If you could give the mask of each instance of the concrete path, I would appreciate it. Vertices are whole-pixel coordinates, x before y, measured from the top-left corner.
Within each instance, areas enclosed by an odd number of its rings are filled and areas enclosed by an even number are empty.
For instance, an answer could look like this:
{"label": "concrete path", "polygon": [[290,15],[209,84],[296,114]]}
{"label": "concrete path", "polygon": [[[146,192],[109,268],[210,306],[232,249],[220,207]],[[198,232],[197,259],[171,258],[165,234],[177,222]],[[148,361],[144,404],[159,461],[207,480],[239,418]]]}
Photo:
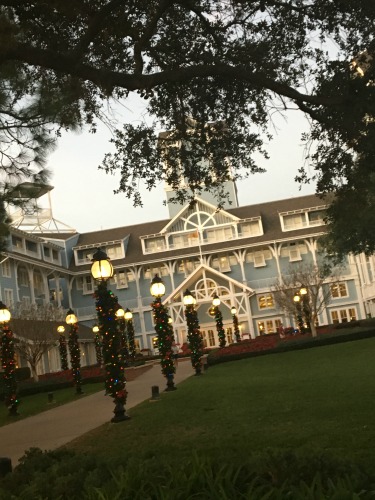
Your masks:
{"label": "concrete path", "polygon": [[[13,467],[17,466],[19,458],[23,456],[26,450],[32,447],[37,447],[43,450],[49,450],[57,448],[69,442],[83,434],[111,420],[114,407],[113,400],[102,391],[91,395],[82,397],[76,401],[51,409],[34,416],[0,427],[0,457],[11,458]],[[154,364],[152,368],[132,381],[127,383],[128,396],[126,406],[127,410],[146,400],[151,399],[152,391],[152,386],[158,386],[161,394],[166,386],[166,380],[161,373],[160,364]],[[194,374],[189,358],[179,362],[175,379],[177,384]],[[22,401],[19,412],[22,413]],[[132,412],[128,411],[129,416]]]}

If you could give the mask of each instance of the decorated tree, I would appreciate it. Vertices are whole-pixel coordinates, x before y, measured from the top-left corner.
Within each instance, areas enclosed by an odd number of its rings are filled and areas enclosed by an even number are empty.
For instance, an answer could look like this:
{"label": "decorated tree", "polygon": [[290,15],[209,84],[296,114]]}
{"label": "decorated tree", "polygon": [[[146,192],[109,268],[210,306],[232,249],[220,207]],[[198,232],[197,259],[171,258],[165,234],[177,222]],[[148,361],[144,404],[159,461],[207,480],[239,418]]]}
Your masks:
{"label": "decorated tree", "polygon": [[126,309],[125,313],[126,325],[127,334],[128,346],[129,360],[133,363],[134,363],[136,354],[135,337],[134,323],[132,318],[132,314],[130,310]]}
{"label": "decorated tree", "polygon": [[122,348],[122,336],[118,329],[118,324],[116,321],[116,311],[118,307],[118,300],[112,291],[108,290],[106,280],[99,281],[97,289],[94,294],[96,305],[98,324],[102,341],[103,363],[106,371],[105,380],[105,385],[106,393],[112,397],[115,404],[114,415],[111,422],[119,422],[130,418],[125,411],[125,407],[127,396],[125,373],[124,369],[125,365]]}
{"label": "decorated tree", "polygon": [[151,295],[155,297],[155,298],[151,305],[152,307],[155,329],[157,336],[157,343],[161,360],[161,367],[163,375],[167,378],[167,386],[166,391],[175,390],[174,380],[175,368],[173,357],[172,345],[174,338],[173,328],[167,308],[162,304],[161,299],[165,292],[165,287],[163,282],[159,276],[156,274],[151,283],[150,289]]}
{"label": "decorated tree", "polygon": [[59,333],[59,350],[61,365],[61,369],[64,371],[69,369],[68,365],[67,354],[67,347],[66,338],[64,334],[65,330],[64,326],[60,325],[57,329]]}
{"label": "decorated tree", "polygon": [[70,354],[70,360],[72,369],[73,379],[76,389],[76,394],[82,394],[82,390],[81,383],[82,385],[81,368],[81,356],[78,339],[78,321],[73,311],[69,309],[66,317],[66,321],[70,328],[69,329],[68,345]]}
{"label": "decorated tree", "polygon": [[[367,0],[293,0],[215,1],[139,0],[135,1],[103,0],[80,2],[73,0],[0,0],[0,73],[2,84],[0,119],[1,141],[5,145],[4,166],[12,165],[16,170],[44,157],[55,137],[50,129],[71,128],[87,125],[95,132],[97,120],[104,119],[113,126],[114,119],[104,116],[110,100],[122,100],[136,91],[146,103],[151,123],[114,124],[113,152],[104,158],[102,166],[107,172],[121,172],[119,189],[140,205],[139,178],[151,189],[163,179],[176,190],[178,200],[206,190],[216,191],[218,203],[222,203],[225,180],[263,171],[262,158],[268,157],[266,148],[274,129],[273,116],[293,111],[308,117],[308,128],[302,139],[307,146],[298,181],[309,182],[314,176],[319,193],[336,192],[333,210],[328,214],[334,240],[352,250],[375,251],[375,235],[363,228],[374,226],[374,177],[375,111],[374,2]],[[361,209],[351,213],[361,230],[353,231],[344,224],[336,230],[335,221],[346,221],[340,209],[358,199]],[[186,179],[190,190],[182,192],[180,176]],[[157,138],[155,130],[171,131]],[[17,165],[16,158],[25,159],[25,165]]]}
{"label": "decorated tree", "polygon": [[198,316],[195,305],[195,298],[191,294],[188,288],[184,293],[185,314],[187,325],[187,339],[189,348],[191,352],[191,363],[197,375],[201,375],[202,367],[201,359],[203,354],[203,340],[200,328]]}
{"label": "decorated tree", "polygon": [[12,331],[7,324],[2,324],[1,351],[2,364],[5,389],[5,403],[9,411],[9,415],[19,415],[17,410],[19,403],[17,395],[17,384],[15,374],[15,358],[14,339]]}
{"label": "decorated tree", "polygon": [[234,305],[231,309],[232,319],[234,331],[235,339],[236,337],[236,342],[240,342],[241,340],[241,336],[240,332],[238,319],[236,307],[235,309]]}
{"label": "decorated tree", "polygon": [[99,328],[96,324],[93,328],[94,338],[95,348],[97,363],[101,366],[103,362],[102,347],[102,343],[100,335],[100,330]]}
{"label": "decorated tree", "polygon": [[218,335],[219,343],[220,348],[221,348],[225,347],[226,343],[226,338],[225,331],[223,327],[223,319],[222,314],[219,308],[220,300],[216,293],[213,298],[212,306],[213,308],[213,314],[215,319],[216,327]]}

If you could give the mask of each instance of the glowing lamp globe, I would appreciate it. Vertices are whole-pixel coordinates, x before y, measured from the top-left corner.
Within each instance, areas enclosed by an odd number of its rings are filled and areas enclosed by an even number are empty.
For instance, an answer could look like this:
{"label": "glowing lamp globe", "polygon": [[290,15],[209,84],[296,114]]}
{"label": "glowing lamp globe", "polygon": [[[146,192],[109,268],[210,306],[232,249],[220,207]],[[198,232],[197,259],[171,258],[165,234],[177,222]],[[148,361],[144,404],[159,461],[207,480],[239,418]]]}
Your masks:
{"label": "glowing lamp globe", "polygon": [[195,300],[191,293],[187,288],[185,292],[184,291],[183,302],[185,306],[193,305],[195,304]]}
{"label": "glowing lamp globe", "polygon": [[99,332],[100,330],[98,326],[99,325],[94,325],[92,329],[93,333],[95,333],[95,334]]}
{"label": "glowing lamp globe", "polygon": [[113,266],[109,261],[108,257],[105,252],[98,248],[97,251],[93,255],[92,261],[93,263],[91,267],[91,273],[94,279],[101,281],[105,281],[113,276]]}
{"label": "glowing lamp globe", "polygon": [[57,332],[62,335],[65,331],[65,327],[63,325],[59,325],[57,328]]}
{"label": "glowing lamp globe", "polygon": [[152,281],[151,280],[150,292],[153,297],[159,298],[165,294],[165,286],[161,278],[156,274]]}
{"label": "glowing lamp globe", "polygon": [[119,307],[116,312],[115,314],[117,318],[124,318],[125,314],[125,312],[123,308],[121,307]]}
{"label": "glowing lamp globe", "polygon": [[299,292],[301,295],[306,295],[308,292],[306,288],[307,287],[302,287]]}
{"label": "glowing lamp globe", "polygon": [[72,309],[69,309],[67,313],[66,319],[66,323],[70,325],[76,324],[78,321],[77,317],[74,313]]}
{"label": "glowing lamp globe", "polygon": [[231,309],[231,313],[232,315],[236,315],[237,311],[236,307],[234,306],[232,306]]}
{"label": "glowing lamp globe", "polygon": [[5,323],[9,322],[11,318],[11,314],[9,310],[6,305],[4,305],[0,300],[0,323]]}
{"label": "glowing lamp globe", "polygon": [[131,320],[133,316],[132,312],[127,308],[125,311],[124,318],[125,316],[125,320]]}
{"label": "glowing lamp globe", "polygon": [[295,294],[293,298],[293,301],[297,303],[300,302],[301,298],[298,294]]}
{"label": "glowing lamp globe", "polygon": [[212,304],[215,307],[219,306],[221,302],[218,296],[217,295],[216,293],[213,297]]}

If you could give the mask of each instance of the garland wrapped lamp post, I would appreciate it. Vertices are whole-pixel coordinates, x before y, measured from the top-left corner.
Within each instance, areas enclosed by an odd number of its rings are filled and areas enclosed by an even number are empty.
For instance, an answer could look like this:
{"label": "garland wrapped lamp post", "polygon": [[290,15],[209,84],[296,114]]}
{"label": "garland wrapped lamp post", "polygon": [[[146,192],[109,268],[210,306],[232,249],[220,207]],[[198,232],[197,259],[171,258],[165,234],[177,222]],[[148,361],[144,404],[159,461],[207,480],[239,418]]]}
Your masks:
{"label": "garland wrapped lamp post", "polygon": [[226,339],[225,332],[223,326],[223,321],[222,314],[219,308],[220,302],[220,300],[217,294],[215,293],[213,297],[212,304],[214,308],[215,316],[216,327],[218,334],[219,343],[219,347],[221,348],[225,347],[226,343]]}
{"label": "garland wrapped lamp post", "polygon": [[161,278],[156,274],[151,283],[150,292],[154,299],[152,303],[152,308],[156,334],[157,334],[159,352],[161,356],[161,366],[163,375],[167,378],[167,386],[166,391],[176,390],[174,382],[175,367],[173,357],[172,345],[174,337],[173,327],[169,320],[170,317],[166,307],[161,303],[161,298],[165,293],[165,286]]}
{"label": "garland wrapped lamp post", "polygon": [[240,333],[238,319],[237,314],[237,310],[235,306],[232,306],[231,308],[231,312],[233,324],[235,339],[236,337],[236,342],[240,342],[241,340],[241,335]]}
{"label": "garland wrapped lamp post", "polygon": [[57,331],[59,334],[59,349],[61,365],[61,370],[65,371],[69,369],[67,358],[67,351],[66,338],[64,334],[65,330],[65,328],[62,324],[57,327]]}
{"label": "garland wrapped lamp post", "polygon": [[96,301],[96,306],[98,321],[98,325],[101,333],[102,341],[103,362],[105,367],[106,373],[105,385],[106,391],[113,399],[115,405],[114,416],[110,421],[115,423],[123,421],[131,418],[126,414],[125,405],[127,396],[125,375],[124,370],[124,362],[121,349],[121,336],[119,332],[115,314],[118,307],[118,302],[112,291],[107,289],[107,280],[113,276],[113,268],[106,254],[100,248],[93,254],[91,273],[94,278],[98,283],[97,289],[94,294]]}
{"label": "garland wrapped lamp post", "polygon": [[13,334],[8,324],[11,318],[11,314],[8,308],[0,301],[0,316],[1,338],[1,355],[3,372],[5,395],[5,403],[9,412],[9,416],[15,416],[19,415],[17,410],[19,403],[17,396],[17,384],[15,374],[15,353],[13,339]]}
{"label": "garland wrapped lamp post", "polygon": [[73,379],[76,389],[76,394],[83,394],[82,388],[81,369],[80,350],[78,340],[78,320],[72,309],[69,309],[66,318],[66,322],[70,327],[68,342],[68,345],[70,354]]}
{"label": "garland wrapped lamp post", "polygon": [[97,362],[99,366],[101,366],[103,362],[102,351],[102,343],[101,341],[99,332],[100,332],[98,325],[94,325],[92,329],[94,335],[95,349]]}
{"label": "garland wrapped lamp post", "polygon": [[302,307],[301,300],[301,296],[299,291],[297,291],[293,297],[293,300],[295,304],[296,308],[296,314],[297,322],[300,333],[304,334],[305,333],[305,329],[304,325]]}
{"label": "garland wrapped lamp post", "polygon": [[201,375],[202,367],[201,358],[203,354],[203,342],[197,312],[195,306],[196,301],[187,288],[182,299],[185,306],[185,315],[187,323],[187,328],[188,330],[187,337],[189,348],[191,352],[191,362],[195,371],[195,375]]}
{"label": "garland wrapped lamp post", "polygon": [[136,351],[135,346],[135,336],[133,320],[132,321],[133,316],[132,312],[127,308],[125,311],[125,315],[124,316],[126,323],[128,346],[129,359],[133,364],[135,360]]}
{"label": "garland wrapped lamp post", "polygon": [[118,304],[118,308],[116,311],[116,318],[119,326],[119,330],[121,335],[121,351],[123,360],[125,364],[127,363],[129,356],[128,346],[128,342],[126,330],[125,314],[125,310],[119,305]]}

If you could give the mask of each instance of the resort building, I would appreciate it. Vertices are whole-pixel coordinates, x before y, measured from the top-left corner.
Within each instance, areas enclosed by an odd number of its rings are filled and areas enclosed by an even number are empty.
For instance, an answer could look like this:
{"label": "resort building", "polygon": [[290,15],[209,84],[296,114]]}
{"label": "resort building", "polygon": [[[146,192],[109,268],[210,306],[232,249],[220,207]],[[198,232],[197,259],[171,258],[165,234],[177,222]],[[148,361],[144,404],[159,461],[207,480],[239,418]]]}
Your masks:
{"label": "resort building", "polygon": [[[13,224],[8,241],[8,248],[0,264],[0,299],[9,307],[15,309],[18,303],[40,303],[52,302],[66,309],[72,308],[83,326],[91,328],[96,322],[95,302],[93,296],[96,285],[90,273],[92,255],[99,247],[106,252],[114,268],[114,275],[108,284],[121,306],[132,311],[138,349],[154,349],[155,334],[151,309],[150,281],[157,273],[163,280],[167,289],[163,301],[168,305],[177,343],[185,344],[187,331],[184,313],[183,294],[187,288],[195,297],[204,345],[213,348],[219,345],[214,319],[210,314],[213,294],[217,293],[221,301],[220,307],[228,343],[234,342],[231,306],[236,308],[242,338],[254,338],[259,335],[275,332],[281,326],[296,326],[296,317],[278,307],[274,298],[275,285],[283,280],[293,268],[312,264],[318,265],[321,258],[318,240],[325,231],[324,215],[326,207],[325,201],[314,195],[305,196],[246,206],[238,206],[235,183],[228,183],[230,199],[223,209],[217,210],[214,201],[208,196],[197,197],[194,203],[185,206],[169,204],[171,218],[81,234],[53,219],[51,208],[34,213],[13,215]],[[349,255],[340,271],[340,279],[332,287],[331,299],[319,315],[318,321],[320,325],[358,320],[375,314],[375,258],[362,255]],[[88,364],[95,362],[93,340],[85,339],[81,346]],[[55,361],[45,362],[40,372],[60,370],[56,355],[49,354]],[[167,189],[167,200],[172,194]]]}

